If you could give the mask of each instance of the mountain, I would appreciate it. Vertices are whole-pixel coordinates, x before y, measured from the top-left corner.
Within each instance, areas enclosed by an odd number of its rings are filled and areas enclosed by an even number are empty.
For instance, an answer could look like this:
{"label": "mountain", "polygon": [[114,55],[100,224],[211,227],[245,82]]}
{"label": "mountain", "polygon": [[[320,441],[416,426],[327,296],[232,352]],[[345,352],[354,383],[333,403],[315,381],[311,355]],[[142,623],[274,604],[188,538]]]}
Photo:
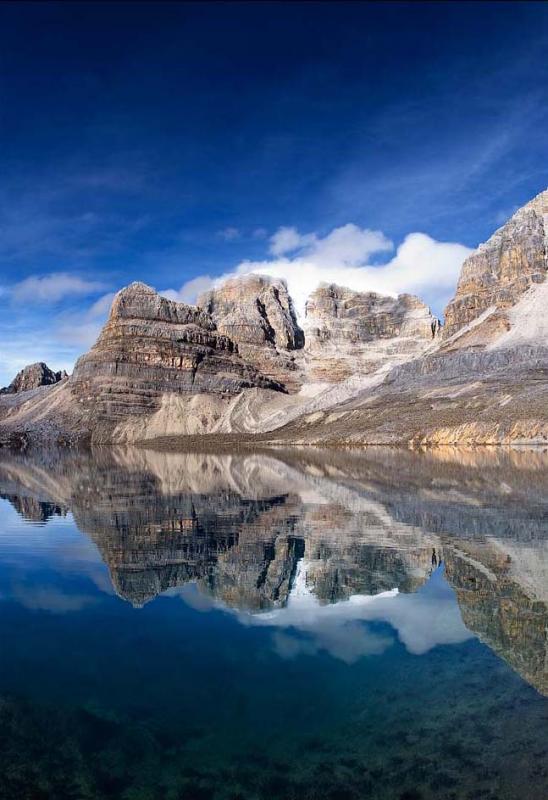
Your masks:
{"label": "mountain", "polygon": [[519,341],[518,337],[506,334],[521,327],[520,336],[523,340],[532,340],[543,335],[545,344],[548,332],[542,307],[548,298],[546,278],[548,266],[548,189],[517,211],[506,224],[499,229],[464,262],[454,298],[445,309],[444,340],[456,340],[459,347],[489,345],[500,340],[499,344]]}
{"label": "mountain", "polygon": [[290,390],[298,390],[302,384],[302,377],[295,354],[304,347],[304,335],[297,321],[295,310],[285,282],[266,278],[258,275],[251,275],[226,281],[221,287],[205,292],[198,297],[197,305],[210,315],[220,333],[224,334],[237,344],[239,353],[247,362],[251,363],[263,374],[283,384]]}
{"label": "mountain", "polygon": [[0,397],[0,442],[23,445],[35,441],[114,443],[213,434],[224,442],[335,444],[545,444],[548,440],[548,326],[545,309],[548,298],[548,194],[546,190],[522,208],[464,263],[454,299],[447,306],[444,328],[421,300],[410,295],[388,297],[332,285],[320,285],[307,300],[305,318],[299,322],[285,282],[254,275],[238,277],[200,296],[197,307],[168,300],[143,283],[134,283],[117,293],[109,318],[94,347],[77,362],[72,377],[57,384]]}
{"label": "mountain", "polygon": [[318,287],[307,301],[304,325],[306,336],[305,352],[306,358],[306,373],[309,380],[337,383],[353,375],[369,375],[388,364],[392,366],[418,356],[431,346],[440,331],[440,323],[432,314],[430,310],[419,298],[406,294],[394,298],[371,292],[365,294],[332,284]]}
{"label": "mountain", "polygon": [[44,362],[38,362],[27,366],[20,371],[8,387],[0,389],[0,394],[15,394],[21,392],[26,392],[39,387],[52,385],[68,377],[68,373],[64,370],[55,372],[50,369]]}

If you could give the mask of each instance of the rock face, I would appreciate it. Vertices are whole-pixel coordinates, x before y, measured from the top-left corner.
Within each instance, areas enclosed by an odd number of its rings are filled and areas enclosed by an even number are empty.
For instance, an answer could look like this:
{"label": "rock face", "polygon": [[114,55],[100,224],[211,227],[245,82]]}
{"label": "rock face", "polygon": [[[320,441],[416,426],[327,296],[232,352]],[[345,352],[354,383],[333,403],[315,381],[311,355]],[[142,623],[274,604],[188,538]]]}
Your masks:
{"label": "rock face", "polygon": [[134,283],[117,294],[112,306],[109,319],[92,349],[78,360],[70,384],[74,394],[83,405],[91,410],[94,418],[93,425],[100,428],[102,423],[109,429],[128,418],[151,413],[159,409],[164,394],[210,394],[233,396],[250,387],[281,389],[280,385],[265,377],[239,356],[237,346],[229,337],[220,333],[210,315],[198,308],[167,300],[143,283]]}
{"label": "rock face", "polygon": [[237,343],[242,358],[256,367],[265,375],[293,389],[300,385],[298,366],[295,360],[295,352],[304,347],[304,334],[298,324],[293,304],[284,281],[274,280],[258,275],[248,275],[228,281],[220,287],[202,294],[196,303],[213,318],[219,331]]}
{"label": "rock face", "polygon": [[430,346],[439,333],[440,323],[431,313],[429,308],[416,297],[406,294],[394,298],[373,293],[362,293],[332,284],[320,286],[307,300],[305,329],[306,343],[307,375],[313,380],[337,382],[354,374],[365,375],[373,372],[387,363],[400,363],[420,354]]}
{"label": "rock face", "polygon": [[444,339],[448,339],[467,326],[471,326],[465,337],[459,337],[459,346],[487,344],[509,328],[508,310],[518,302],[529,288],[545,281],[548,269],[548,189],[516,212],[507,223],[494,233],[492,237],[464,262],[454,299],[450,302],[445,311]]}
{"label": "rock face", "polygon": [[548,316],[545,311],[548,303],[548,194],[547,190],[521,209],[465,262],[454,300],[447,306],[447,324],[442,333],[439,322],[418,298],[406,294],[393,298],[331,285],[320,286],[309,298],[301,330],[285,283],[254,275],[241,277],[199,297],[200,308],[172,302],[141,283],[133,284],[117,294],[109,319],[92,351],[79,360],[72,377],[58,386],[43,386],[31,392],[20,391],[36,384],[36,378],[17,380],[0,399],[0,444],[22,446],[31,441],[57,441],[68,444],[85,439],[103,443],[133,442],[167,437],[215,434],[271,445],[280,443],[349,445],[545,444],[548,440]]}
{"label": "rock face", "polygon": [[54,372],[43,362],[37,362],[22,369],[7,388],[0,389],[0,394],[14,394],[23,392],[43,386],[53,385],[69,376],[65,370]]}

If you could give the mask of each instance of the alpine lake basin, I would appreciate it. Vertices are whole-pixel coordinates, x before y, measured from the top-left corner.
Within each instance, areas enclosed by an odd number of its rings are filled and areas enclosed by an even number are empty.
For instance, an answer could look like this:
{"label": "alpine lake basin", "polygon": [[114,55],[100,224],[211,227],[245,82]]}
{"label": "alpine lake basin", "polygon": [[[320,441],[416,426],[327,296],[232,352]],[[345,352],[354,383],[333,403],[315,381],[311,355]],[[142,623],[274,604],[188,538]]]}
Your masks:
{"label": "alpine lake basin", "polygon": [[546,800],[548,791],[548,453],[542,450],[322,451],[317,449],[235,453],[166,453],[137,448],[100,448],[95,450],[16,454],[0,450],[0,793],[1,800],[104,800],[255,800],[272,799],[381,800]]}

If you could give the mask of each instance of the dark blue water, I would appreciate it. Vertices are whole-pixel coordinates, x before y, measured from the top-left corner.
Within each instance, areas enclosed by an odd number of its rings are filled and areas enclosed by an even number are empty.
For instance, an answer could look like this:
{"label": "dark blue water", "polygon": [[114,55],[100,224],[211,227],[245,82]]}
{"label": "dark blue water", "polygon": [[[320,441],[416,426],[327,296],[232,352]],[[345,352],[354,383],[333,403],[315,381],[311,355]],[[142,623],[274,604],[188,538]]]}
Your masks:
{"label": "dark blue water", "polygon": [[0,456],[0,798],[14,798],[151,798],[396,798],[400,800],[423,798],[548,798],[548,547],[546,458],[511,457],[352,455],[190,456],[131,451],[104,451],[86,455]]}

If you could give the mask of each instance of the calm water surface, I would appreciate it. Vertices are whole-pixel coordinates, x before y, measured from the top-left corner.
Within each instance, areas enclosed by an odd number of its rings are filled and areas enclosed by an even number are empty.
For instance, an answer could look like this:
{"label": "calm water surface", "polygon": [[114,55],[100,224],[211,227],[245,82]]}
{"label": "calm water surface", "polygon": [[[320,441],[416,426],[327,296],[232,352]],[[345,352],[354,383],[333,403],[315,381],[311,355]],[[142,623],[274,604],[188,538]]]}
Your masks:
{"label": "calm water surface", "polygon": [[1,800],[116,798],[124,800],[394,799],[547,800],[548,786],[548,455],[538,452],[416,454],[392,451],[359,453],[288,452],[240,455],[162,454],[147,450],[107,450],[90,453],[0,454],[0,791]]}

